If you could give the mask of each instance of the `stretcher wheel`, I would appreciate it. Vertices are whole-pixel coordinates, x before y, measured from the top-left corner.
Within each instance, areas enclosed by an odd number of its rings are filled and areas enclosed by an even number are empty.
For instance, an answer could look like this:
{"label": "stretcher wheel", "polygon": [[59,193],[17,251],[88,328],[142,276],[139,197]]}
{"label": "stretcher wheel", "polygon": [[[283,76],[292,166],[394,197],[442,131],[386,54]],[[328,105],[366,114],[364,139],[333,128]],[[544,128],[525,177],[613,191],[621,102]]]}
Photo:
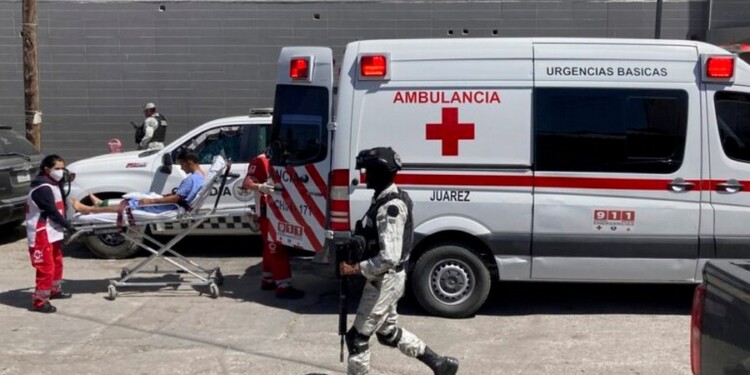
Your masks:
{"label": "stretcher wheel", "polygon": [[109,299],[113,301],[116,299],[117,295],[116,287],[113,285],[109,285],[108,288]]}
{"label": "stretcher wheel", "polygon": [[220,270],[217,269],[214,276],[214,280],[216,285],[218,286],[222,286],[224,283],[224,277]]}
{"label": "stretcher wheel", "polygon": [[219,294],[219,290],[218,286],[214,283],[211,283],[209,286],[210,292],[210,296],[215,299],[218,298]]}

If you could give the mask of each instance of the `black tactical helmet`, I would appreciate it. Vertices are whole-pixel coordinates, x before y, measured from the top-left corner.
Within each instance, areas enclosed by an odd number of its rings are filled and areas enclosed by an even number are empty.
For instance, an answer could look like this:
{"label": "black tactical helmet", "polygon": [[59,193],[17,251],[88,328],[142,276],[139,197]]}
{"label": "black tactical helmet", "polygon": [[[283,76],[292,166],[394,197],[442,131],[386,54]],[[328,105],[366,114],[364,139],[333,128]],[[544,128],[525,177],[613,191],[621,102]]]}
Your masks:
{"label": "black tactical helmet", "polygon": [[356,169],[364,169],[376,167],[382,167],[393,174],[402,168],[400,156],[394,150],[389,147],[375,147],[375,148],[363,150],[358,155],[356,159]]}

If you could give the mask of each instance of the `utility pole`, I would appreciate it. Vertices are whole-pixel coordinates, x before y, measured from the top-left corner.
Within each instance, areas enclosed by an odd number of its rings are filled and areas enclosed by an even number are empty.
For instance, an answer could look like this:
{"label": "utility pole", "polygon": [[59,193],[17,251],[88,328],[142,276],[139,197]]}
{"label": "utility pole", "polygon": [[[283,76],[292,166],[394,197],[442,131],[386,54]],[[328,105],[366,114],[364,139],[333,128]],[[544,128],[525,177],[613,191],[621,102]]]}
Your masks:
{"label": "utility pole", "polygon": [[655,25],[655,34],[654,38],[656,39],[660,39],[661,31],[662,18],[662,14],[663,0],[657,0],[656,16]]}
{"label": "utility pole", "polygon": [[41,150],[41,115],[39,101],[39,89],[37,55],[37,21],[36,0],[22,0],[23,23],[21,37],[22,35],[23,53],[24,87],[25,121],[26,131],[26,138],[39,150]]}

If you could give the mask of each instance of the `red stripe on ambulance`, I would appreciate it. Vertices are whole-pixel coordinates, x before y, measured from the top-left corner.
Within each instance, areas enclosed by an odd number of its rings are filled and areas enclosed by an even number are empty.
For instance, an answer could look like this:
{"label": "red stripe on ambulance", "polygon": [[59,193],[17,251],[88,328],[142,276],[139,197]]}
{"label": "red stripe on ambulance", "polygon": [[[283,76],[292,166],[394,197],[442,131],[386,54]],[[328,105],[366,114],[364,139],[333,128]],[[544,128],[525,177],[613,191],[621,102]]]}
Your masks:
{"label": "red stripe on ambulance", "polygon": [[[396,176],[396,183],[402,185],[458,186],[514,187],[589,189],[620,190],[667,190],[673,179],[640,179],[606,178],[567,177],[536,176],[482,175],[448,174],[417,174],[401,173]],[[716,181],[702,181],[697,179],[685,181],[694,184],[692,191],[706,190],[716,186]],[[361,179],[364,183],[364,175],[360,175]]]}
{"label": "red stripe on ambulance", "polygon": [[[400,185],[426,185],[449,186],[475,186],[520,187],[532,187],[533,176],[484,175],[439,174],[417,174],[399,173],[396,177],[396,183]],[[364,175],[360,175],[364,183]]]}
{"label": "red stripe on ambulance", "polygon": [[[267,202],[268,207],[277,221],[286,221],[285,217],[283,215],[273,199],[268,199],[268,204]],[[274,241],[278,241],[278,238],[276,236],[275,230],[274,228],[273,239]],[[268,226],[273,227],[273,224]]]}
{"label": "red stripe on ambulance", "polygon": [[291,180],[302,198],[308,207],[308,208],[318,223],[320,227],[323,227],[325,222],[325,218],[323,213],[311,196],[305,185],[301,180],[293,167],[287,167],[286,170],[289,175]]}
{"label": "red stripe on ambulance", "polygon": [[328,192],[327,185],[325,181],[320,174],[315,166],[311,164],[307,164],[309,165],[305,165],[305,169],[319,191],[322,196],[326,199],[328,199]]}
{"label": "red stripe on ambulance", "polygon": [[309,241],[311,245],[316,252],[320,250],[322,247],[320,240],[317,238],[316,234],[305,220],[295,205],[290,195],[286,189],[289,187],[285,186],[281,192],[282,198],[287,205],[289,210],[294,218],[298,223],[304,227],[305,231],[305,236]]}
{"label": "red stripe on ambulance", "polygon": [[272,242],[276,242],[278,241],[276,229],[274,227],[271,223],[268,223],[268,236],[271,238],[267,240],[269,240]]}
{"label": "red stripe on ambulance", "polygon": [[[569,177],[534,177],[534,187],[543,188],[570,188],[593,189],[624,190],[665,190],[669,188],[669,184],[674,180],[670,179],[629,179],[607,178],[591,178]],[[701,180],[688,180],[685,182],[694,183],[693,191],[697,191],[701,189]]]}

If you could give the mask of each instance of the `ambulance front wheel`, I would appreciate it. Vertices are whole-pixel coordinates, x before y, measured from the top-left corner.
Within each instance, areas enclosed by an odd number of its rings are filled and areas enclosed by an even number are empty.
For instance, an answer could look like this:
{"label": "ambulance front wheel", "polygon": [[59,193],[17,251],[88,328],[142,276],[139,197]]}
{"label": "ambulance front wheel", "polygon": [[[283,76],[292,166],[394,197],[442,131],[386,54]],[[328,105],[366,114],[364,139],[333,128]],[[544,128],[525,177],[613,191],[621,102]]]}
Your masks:
{"label": "ambulance front wheel", "polygon": [[479,310],[488,297],[491,285],[491,277],[488,269],[474,252],[460,244],[441,244],[424,253],[416,262],[411,279],[413,291],[417,300],[423,308],[432,314],[445,317],[456,318],[462,318],[471,316]]}

